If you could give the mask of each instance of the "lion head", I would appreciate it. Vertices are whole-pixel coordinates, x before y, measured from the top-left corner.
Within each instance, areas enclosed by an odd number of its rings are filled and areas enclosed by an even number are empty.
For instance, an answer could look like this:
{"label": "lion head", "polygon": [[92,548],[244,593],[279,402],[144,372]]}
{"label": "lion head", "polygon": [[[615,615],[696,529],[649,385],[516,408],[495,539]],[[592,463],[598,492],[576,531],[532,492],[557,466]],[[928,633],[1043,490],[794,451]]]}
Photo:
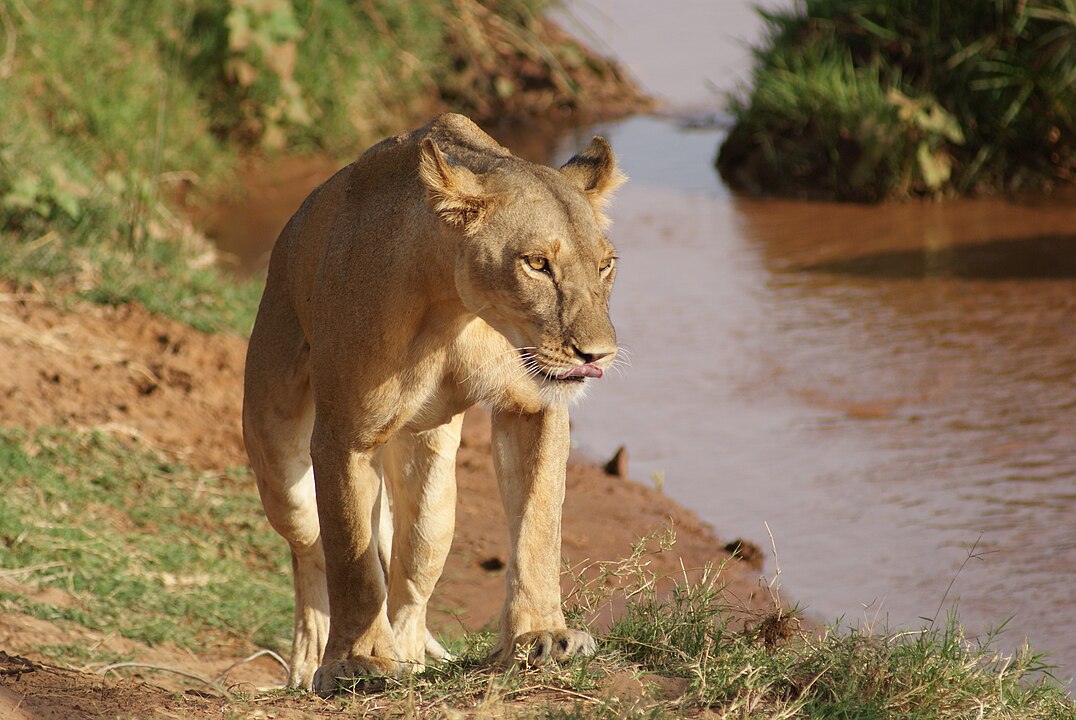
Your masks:
{"label": "lion head", "polygon": [[431,209],[460,240],[455,269],[455,286],[465,306],[503,335],[515,349],[524,372],[534,380],[546,402],[563,402],[577,398],[590,378],[599,378],[614,362],[618,349],[614,327],[609,319],[608,302],[616,274],[616,251],[603,231],[610,223],[603,210],[615,189],[627,178],[617,169],[615,156],[606,140],[596,136],[585,150],[557,170],[506,155],[482,172],[475,172],[448,156],[428,137],[421,142],[419,172]]}

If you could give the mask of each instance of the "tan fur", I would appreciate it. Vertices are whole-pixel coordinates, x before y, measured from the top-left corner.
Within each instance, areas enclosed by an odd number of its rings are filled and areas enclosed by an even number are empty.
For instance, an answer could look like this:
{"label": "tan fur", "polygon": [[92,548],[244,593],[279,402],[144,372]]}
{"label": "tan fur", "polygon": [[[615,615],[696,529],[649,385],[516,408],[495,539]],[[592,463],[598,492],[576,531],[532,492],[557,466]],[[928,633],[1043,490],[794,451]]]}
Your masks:
{"label": "tan fur", "polygon": [[396,672],[446,655],[426,629],[426,607],[451,545],[455,511],[454,461],[464,409],[478,402],[492,409],[494,458],[511,540],[497,659],[507,662],[520,642],[529,644],[534,662],[594,651],[593,639],[565,626],[559,591],[560,529],[568,439],[567,404],[580,394],[590,379],[558,379],[567,372],[594,374],[612,364],[617,348],[607,304],[616,270],[601,208],[622,178],[608,144],[599,138],[559,171],[516,159],[463,116],[443,115],[421,129],[380,142],[312,193],[282,233],[272,253],[267,284],[249,346],[245,384],[244,435],[267,516],[291,546],[296,597],[295,633],[289,683],[332,693],[339,678]]}

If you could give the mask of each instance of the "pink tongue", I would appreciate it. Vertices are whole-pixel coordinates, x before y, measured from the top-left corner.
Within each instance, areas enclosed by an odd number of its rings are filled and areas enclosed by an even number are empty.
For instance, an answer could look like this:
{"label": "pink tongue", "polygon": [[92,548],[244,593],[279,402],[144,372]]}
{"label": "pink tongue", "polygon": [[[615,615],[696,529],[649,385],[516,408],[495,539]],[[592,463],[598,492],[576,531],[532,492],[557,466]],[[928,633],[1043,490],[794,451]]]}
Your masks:
{"label": "pink tongue", "polygon": [[562,380],[574,377],[580,377],[601,378],[604,372],[599,368],[591,364],[586,364],[577,366],[559,376]]}

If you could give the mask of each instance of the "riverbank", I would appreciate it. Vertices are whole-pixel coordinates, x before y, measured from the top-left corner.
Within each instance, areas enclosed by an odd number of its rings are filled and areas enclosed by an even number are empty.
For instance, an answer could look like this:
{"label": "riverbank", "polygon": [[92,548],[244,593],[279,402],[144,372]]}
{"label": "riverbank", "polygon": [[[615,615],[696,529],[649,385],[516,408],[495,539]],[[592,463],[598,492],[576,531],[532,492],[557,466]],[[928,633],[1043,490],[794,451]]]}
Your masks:
{"label": "riverbank", "polygon": [[[857,630],[801,636],[787,614],[775,611],[775,588],[754,583],[758,571],[731,560],[716,578],[701,575],[704,562],[728,557],[711,531],[654,490],[607,476],[592,466],[572,463],[564,548],[576,571],[584,557],[611,561],[590,570],[592,581],[564,578],[573,623],[595,620],[601,654],[563,669],[494,674],[477,663],[491,636],[479,629],[495,611],[503,584],[503,528],[489,470],[488,441],[472,417],[460,457],[461,505],[458,541],[435,608],[434,627],[464,658],[376,693],[330,701],[260,688],[281,679],[280,666],[266,654],[230,669],[255,648],[287,648],[290,620],[287,552],[263,520],[238,441],[237,413],[246,301],[217,293],[222,276],[201,274],[213,258],[194,236],[178,251],[151,221],[109,240],[110,263],[71,248],[62,231],[20,235],[12,245],[21,280],[0,290],[0,356],[10,372],[2,381],[0,549],[0,715],[79,717],[218,717],[223,714],[288,717],[367,714],[568,717],[761,714],[808,717],[909,715],[946,707],[958,718],[987,707],[1002,717],[1065,717],[1071,706],[1054,688],[1024,677],[1037,661],[1029,654],[1010,660],[966,640],[956,623],[890,636]],[[639,536],[662,527],[667,517],[678,517],[678,544],[663,553],[631,550]],[[32,273],[48,259],[71,269],[53,276]],[[679,580],[672,594],[651,582],[651,573]],[[162,292],[176,276],[189,279],[176,291]],[[238,286],[256,301],[258,281]],[[614,625],[605,623],[610,599],[617,611]],[[235,331],[206,335],[190,325]],[[654,536],[649,550],[665,544]]]}

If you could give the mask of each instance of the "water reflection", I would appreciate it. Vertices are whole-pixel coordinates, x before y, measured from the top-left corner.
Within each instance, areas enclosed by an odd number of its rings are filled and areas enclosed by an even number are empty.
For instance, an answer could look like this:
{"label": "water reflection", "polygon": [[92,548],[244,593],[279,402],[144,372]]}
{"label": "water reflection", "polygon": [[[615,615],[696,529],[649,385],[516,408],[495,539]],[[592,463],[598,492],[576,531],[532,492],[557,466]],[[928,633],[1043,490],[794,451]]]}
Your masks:
{"label": "water reflection", "polygon": [[223,266],[243,277],[261,273],[267,268],[270,253],[277,236],[308,194],[346,163],[323,156],[288,156],[265,161],[255,161],[240,174],[240,181],[229,194],[195,214],[195,221],[213,241],[220,252]]}
{"label": "water reflection", "polygon": [[804,266],[801,271],[896,279],[939,277],[994,280],[1076,279],[1076,234],[999,239],[958,246],[925,247],[920,249],[880,252]]}

